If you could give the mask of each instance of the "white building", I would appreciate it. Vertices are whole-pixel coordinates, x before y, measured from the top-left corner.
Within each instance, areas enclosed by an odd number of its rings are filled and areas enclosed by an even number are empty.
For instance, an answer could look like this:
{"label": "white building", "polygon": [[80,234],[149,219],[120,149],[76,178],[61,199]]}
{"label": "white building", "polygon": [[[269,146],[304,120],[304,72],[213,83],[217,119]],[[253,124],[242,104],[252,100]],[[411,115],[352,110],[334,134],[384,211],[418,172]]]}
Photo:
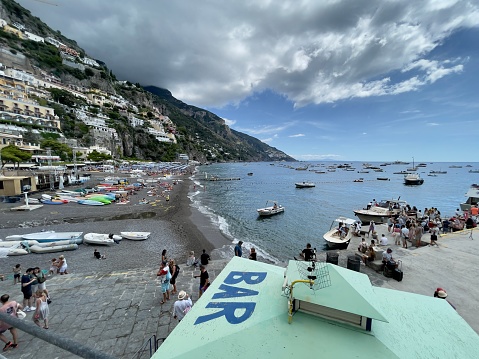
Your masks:
{"label": "white building", "polygon": [[144,120],[136,117],[132,115],[130,116],[128,116],[128,118],[129,122],[132,127],[142,126],[144,124]]}
{"label": "white building", "polygon": [[51,37],[47,37],[43,40],[46,40],[44,41],[53,45],[58,48],[61,46],[67,46],[65,45],[59,41]]}
{"label": "white building", "polygon": [[100,67],[100,65],[94,60],[90,58],[86,57],[82,58],[84,59],[81,59],[82,62],[87,65],[95,67]]}
{"label": "white building", "polygon": [[40,42],[44,43],[45,41],[46,40],[42,37],[34,34],[27,31],[24,31],[24,35],[26,39],[31,40],[36,42]]}

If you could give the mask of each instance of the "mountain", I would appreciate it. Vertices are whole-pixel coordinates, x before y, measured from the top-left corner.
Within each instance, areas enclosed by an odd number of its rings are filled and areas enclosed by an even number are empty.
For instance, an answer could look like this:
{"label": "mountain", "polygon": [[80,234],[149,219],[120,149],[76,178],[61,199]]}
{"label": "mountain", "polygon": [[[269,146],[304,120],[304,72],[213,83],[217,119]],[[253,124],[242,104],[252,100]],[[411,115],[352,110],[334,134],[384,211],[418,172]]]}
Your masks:
{"label": "mountain", "polygon": [[[186,154],[189,158],[200,162],[227,161],[295,161],[295,159],[253,137],[229,128],[223,119],[208,111],[185,103],[173,97],[169,90],[153,86],[142,86],[124,81],[119,81],[103,61],[93,59],[73,40],[67,38],[47,25],[13,0],[2,0],[0,4],[0,62],[8,74],[15,73],[18,77],[17,69],[24,77],[35,76],[32,82],[45,83],[50,93],[45,97],[38,91],[26,91],[24,96],[41,104],[53,108],[60,121],[61,130],[67,144],[74,143],[79,147],[98,146],[109,149],[114,157],[161,161],[176,160],[179,154]],[[29,129],[23,139],[39,143],[53,135]],[[1,119],[0,123],[9,121]]]}

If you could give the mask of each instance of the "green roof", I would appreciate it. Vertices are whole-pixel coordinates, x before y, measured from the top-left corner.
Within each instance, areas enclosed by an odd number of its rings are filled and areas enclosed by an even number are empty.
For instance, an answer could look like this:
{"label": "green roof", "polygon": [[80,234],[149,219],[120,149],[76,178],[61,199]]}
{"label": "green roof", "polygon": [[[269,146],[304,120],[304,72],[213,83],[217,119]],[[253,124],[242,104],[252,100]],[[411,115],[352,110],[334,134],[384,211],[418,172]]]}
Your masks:
{"label": "green roof", "polygon": [[[329,358],[473,358],[479,350],[479,337],[445,300],[402,292],[372,287],[367,277],[363,274],[328,264],[332,286],[314,292],[301,282],[295,286],[294,296],[312,300],[321,305],[331,305],[380,319],[373,321],[372,330],[368,331],[304,312],[296,312],[292,322],[288,325],[287,298],[282,291],[285,269],[272,265],[240,258],[234,257],[217,277],[209,288],[172,332],[154,355],[154,359],[167,358],[243,358],[247,357],[282,358],[288,356],[319,356]],[[294,276],[295,261],[289,263],[288,275]]]}

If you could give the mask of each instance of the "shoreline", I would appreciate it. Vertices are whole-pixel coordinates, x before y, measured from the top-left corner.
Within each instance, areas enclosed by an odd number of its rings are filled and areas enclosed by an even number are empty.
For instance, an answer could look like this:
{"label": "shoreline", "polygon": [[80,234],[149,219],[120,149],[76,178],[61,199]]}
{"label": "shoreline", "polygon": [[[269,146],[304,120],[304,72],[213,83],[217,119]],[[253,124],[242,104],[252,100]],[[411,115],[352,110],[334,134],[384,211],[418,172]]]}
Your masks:
{"label": "shoreline", "polygon": [[[0,238],[2,239],[9,235],[39,232],[43,230],[92,232],[97,233],[118,233],[122,231],[149,231],[153,234],[145,241],[136,241],[122,240],[119,245],[109,247],[81,244],[77,250],[72,251],[38,254],[33,253],[22,256],[12,256],[0,259],[0,273],[10,275],[13,265],[20,263],[24,269],[33,265],[48,269],[48,261],[62,254],[67,258],[70,269],[76,273],[85,273],[112,270],[147,268],[155,268],[159,265],[161,250],[167,249],[169,258],[174,258],[181,267],[192,249],[198,258],[204,248],[209,253],[231,243],[211,221],[209,217],[193,207],[188,194],[193,183],[190,173],[178,176],[173,176],[165,182],[175,181],[169,202],[162,198],[156,199],[148,205],[138,205],[139,200],[146,196],[147,189],[143,189],[131,197],[131,202],[126,205],[111,204],[106,206],[84,206],[73,203],[58,206],[46,205],[39,209],[31,211],[11,211],[11,208],[21,205],[1,203],[0,210],[3,220],[0,226]],[[92,253],[95,248],[107,255],[107,260],[94,260]],[[92,185],[96,182],[92,179]]]}

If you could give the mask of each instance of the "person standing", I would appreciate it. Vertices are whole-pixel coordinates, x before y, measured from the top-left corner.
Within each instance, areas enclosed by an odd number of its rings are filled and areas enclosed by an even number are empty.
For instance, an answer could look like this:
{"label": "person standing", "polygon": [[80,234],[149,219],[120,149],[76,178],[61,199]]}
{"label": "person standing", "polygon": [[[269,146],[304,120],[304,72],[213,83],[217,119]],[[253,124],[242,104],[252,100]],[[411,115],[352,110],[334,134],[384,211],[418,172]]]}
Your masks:
{"label": "person standing", "polygon": [[200,299],[202,295],[206,290],[209,286],[209,275],[207,271],[205,266],[201,265],[200,268],[201,273],[198,275],[194,276],[194,278],[200,278],[199,293],[199,297]]}
{"label": "person standing", "polygon": [[20,278],[22,269],[20,264],[16,264],[14,268],[13,266],[13,270],[14,286],[17,283],[21,283],[21,282]]}
{"label": "person standing", "polygon": [[200,259],[201,265],[207,266],[209,262],[211,259],[208,253],[207,255],[205,248],[204,250],[203,248],[203,253],[201,254]]}
{"label": "person standing", "polygon": [[21,284],[22,288],[21,289],[24,296],[23,302],[24,310],[25,312],[29,312],[34,310],[37,308],[33,307],[33,303],[32,294],[33,296],[32,287],[32,283],[37,280],[36,279],[32,279],[31,276],[33,270],[32,268],[28,268],[25,273],[22,277],[21,280]]}
{"label": "person standing", "polygon": [[402,244],[403,248],[406,248],[407,250],[407,242],[409,238],[409,229],[404,225],[402,225],[401,232]]}
{"label": "person standing", "polygon": [[158,271],[157,276],[159,276],[161,283],[161,288],[163,296],[163,300],[159,303],[162,304],[166,303],[166,301],[170,299],[169,292],[170,283],[171,275],[169,271],[168,263],[166,261],[162,261],[160,266],[160,270]]}
{"label": "person standing", "polygon": [[418,247],[418,249],[421,245],[421,241],[424,231],[422,226],[418,224],[415,228],[415,235],[416,247]]}
{"label": "person standing", "polygon": [[174,318],[178,320],[180,322],[189,311],[192,307],[192,303],[191,299],[188,294],[184,291],[180,291],[178,295],[178,300],[174,302],[173,310],[173,314]]}
{"label": "person standing", "polygon": [[34,323],[38,326],[41,327],[40,322],[42,320],[44,325],[43,326],[44,329],[49,329],[48,324],[49,308],[47,300],[47,296],[43,290],[40,289],[39,288],[35,294],[36,298],[36,310],[33,319]]}
{"label": "person standing", "polygon": [[[37,286],[37,290],[41,290],[44,291],[48,299],[49,295],[49,294],[45,284],[46,278],[44,274],[39,267],[35,267],[33,271],[33,275],[37,278],[38,285]],[[32,288],[32,293],[33,291],[33,286]]]}
{"label": "person standing", "polygon": [[172,294],[176,294],[177,293],[176,280],[178,276],[180,268],[177,264],[176,264],[174,259],[171,259],[169,262],[169,269],[171,276],[170,283],[173,287]]}
{"label": "person standing", "polygon": [[250,251],[249,259],[252,260],[256,261],[257,259],[257,254],[255,248],[251,248]]}
{"label": "person standing", "polygon": [[310,243],[307,243],[306,248],[301,251],[300,256],[306,261],[312,261],[316,259],[316,255],[314,249],[313,251],[312,247]]}
{"label": "person standing", "polygon": [[376,230],[374,221],[370,221],[370,223],[368,231],[368,238],[372,232],[373,235],[374,234]]}
{"label": "person standing", "polygon": [[167,256],[167,251],[165,248],[162,252],[161,257],[161,262],[166,262],[168,261]]}
{"label": "person standing", "polygon": [[[17,341],[17,333],[16,329],[9,324],[4,322],[0,322],[0,338],[5,344],[3,351],[5,351],[10,348],[15,348],[18,346]],[[23,309],[22,305],[14,301],[9,301],[10,298],[8,294],[3,294],[0,298],[1,303],[0,312],[17,318],[17,311]],[[3,333],[8,329],[12,335],[13,343],[6,338]]]}
{"label": "person standing", "polygon": [[68,274],[67,270],[68,268],[68,266],[65,258],[64,255],[60,255],[58,260],[57,262],[57,266],[58,268],[57,273],[60,273],[60,275]]}
{"label": "person standing", "polygon": [[235,256],[242,257],[242,247],[241,247],[243,243],[242,241],[239,241],[236,246],[235,245],[234,252]]}

